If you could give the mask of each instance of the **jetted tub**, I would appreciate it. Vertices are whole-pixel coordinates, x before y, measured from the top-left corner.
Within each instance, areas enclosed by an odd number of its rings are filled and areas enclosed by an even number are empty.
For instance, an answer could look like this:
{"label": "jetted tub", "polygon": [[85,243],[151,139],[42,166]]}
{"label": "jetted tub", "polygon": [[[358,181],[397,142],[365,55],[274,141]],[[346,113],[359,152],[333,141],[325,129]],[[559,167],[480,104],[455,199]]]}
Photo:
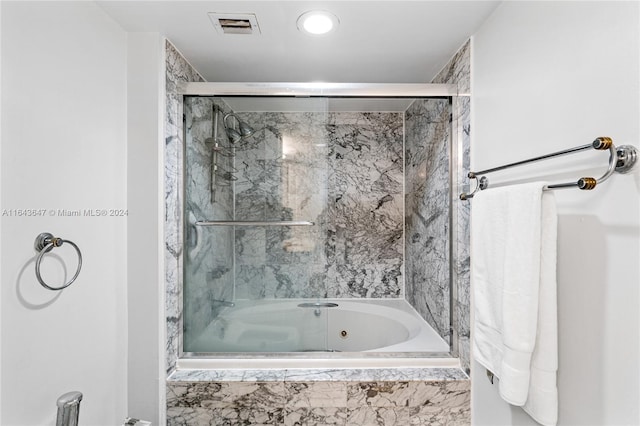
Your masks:
{"label": "jetted tub", "polygon": [[[208,353],[251,352],[270,353],[293,352],[340,352],[449,353],[449,346],[417,312],[404,300],[370,300],[346,299],[294,300],[290,299],[285,301],[274,300],[264,301],[237,301],[234,307],[227,308],[195,339],[185,342],[185,355],[199,355]],[[336,307],[326,307],[322,304],[336,304]]]}

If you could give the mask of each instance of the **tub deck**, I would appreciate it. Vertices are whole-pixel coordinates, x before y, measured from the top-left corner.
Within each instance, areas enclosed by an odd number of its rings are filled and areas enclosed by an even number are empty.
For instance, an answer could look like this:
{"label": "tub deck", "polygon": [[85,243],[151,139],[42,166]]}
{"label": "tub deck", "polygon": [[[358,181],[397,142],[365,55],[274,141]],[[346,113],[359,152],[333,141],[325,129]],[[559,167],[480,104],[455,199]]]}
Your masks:
{"label": "tub deck", "polygon": [[425,425],[429,424],[470,425],[470,380],[461,368],[442,366],[432,367],[344,368],[274,368],[249,370],[228,368],[220,370],[180,369],[171,374],[167,382],[167,424],[196,426],[216,424],[307,425]]}

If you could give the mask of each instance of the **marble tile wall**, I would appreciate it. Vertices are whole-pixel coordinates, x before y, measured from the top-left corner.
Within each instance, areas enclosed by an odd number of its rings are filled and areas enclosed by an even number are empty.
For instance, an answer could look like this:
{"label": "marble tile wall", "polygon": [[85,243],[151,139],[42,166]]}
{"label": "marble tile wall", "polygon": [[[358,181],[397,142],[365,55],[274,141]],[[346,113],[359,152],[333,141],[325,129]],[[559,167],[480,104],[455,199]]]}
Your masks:
{"label": "marble tile wall", "polygon": [[326,113],[311,113],[245,112],[237,115],[257,130],[252,136],[240,142],[237,147],[236,220],[303,220],[315,222],[316,226],[292,227],[283,226],[236,228],[236,297],[240,299],[256,299],[326,297],[326,279],[324,247],[326,228],[323,218],[326,214],[328,169],[326,153]]}
{"label": "marble tile wall", "polygon": [[284,113],[239,113],[240,118],[259,130],[255,135],[241,142],[237,149],[236,220],[309,220],[316,223],[314,227],[262,227],[238,229],[236,233],[236,297],[249,299],[310,297],[314,298],[339,297],[373,298],[401,297],[403,293],[402,212],[402,158],[403,116],[398,113],[328,113],[324,112]]}
{"label": "marble tile wall", "polygon": [[403,274],[403,154],[402,150],[403,134],[403,116],[399,113],[333,113],[329,118],[329,209],[327,241],[328,297],[403,297],[404,283]]}
{"label": "marble tile wall", "polygon": [[242,382],[230,382],[225,380],[233,375],[224,374],[224,379],[216,381],[214,377],[173,377],[168,381],[167,396],[167,425],[243,425],[247,424],[300,425],[378,425],[382,426],[403,425],[470,425],[470,381],[459,369],[408,369],[398,376],[398,369],[375,369],[356,371],[357,380],[353,380],[354,370],[311,370],[307,371],[285,370],[255,371],[253,375],[261,379]]}
{"label": "marble tile wall", "polygon": [[182,103],[177,91],[178,82],[197,81],[205,81],[188,63],[169,41],[166,41],[165,51],[166,81],[165,152],[165,221],[164,225],[165,237],[165,283],[166,287],[165,310],[167,320],[166,325],[166,366],[167,372],[172,371],[177,360],[182,319],[182,295],[181,291],[182,257],[182,221],[183,201],[181,188],[183,184],[182,177],[182,168],[184,143],[180,129],[183,115]]}
{"label": "marble tile wall", "polygon": [[[470,215],[471,203],[460,201],[454,197],[455,209],[455,238],[452,242],[454,255],[452,276],[456,294],[454,310],[453,326],[456,331],[458,343],[458,354],[463,367],[468,373],[470,366],[470,248]],[[471,40],[468,40],[433,80],[432,83],[440,83],[457,84],[459,96],[455,105],[454,117],[457,117],[456,136],[457,144],[456,148],[457,156],[460,166],[456,168],[457,172],[453,177],[456,188],[454,196],[462,192],[462,185],[468,185],[467,175],[470,168],[470,143],[471,127],[470,110],[471,76],[470,63]]]}
{"label": "marble tile wall", "polygon": [[450,205],[449,158],[451,130],[451,107],[448,99],[418,99],[406,110],[405,169],[405,217],[406,299],[440,335],[446,342],[450,341],[450,262],[449,247]]}

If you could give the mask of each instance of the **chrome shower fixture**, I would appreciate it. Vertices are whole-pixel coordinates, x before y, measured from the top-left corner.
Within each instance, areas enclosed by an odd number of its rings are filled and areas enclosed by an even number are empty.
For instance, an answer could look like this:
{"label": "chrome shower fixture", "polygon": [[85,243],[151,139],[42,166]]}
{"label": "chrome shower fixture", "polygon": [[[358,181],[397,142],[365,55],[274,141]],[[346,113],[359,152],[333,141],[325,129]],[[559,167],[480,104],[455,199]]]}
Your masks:
{"label": "chrome shower fixture", "polygon": [[[240,118],[234,113],[230,113],[224,116],[223,122],[227,135],[231,143],[236,143],[245,138],[249,137],[254,133],[254,129],[246,123],[240,120]],[[233,125],[229,125],[228,119],[233,118],[238,122],[238,128],[236,129]]]}

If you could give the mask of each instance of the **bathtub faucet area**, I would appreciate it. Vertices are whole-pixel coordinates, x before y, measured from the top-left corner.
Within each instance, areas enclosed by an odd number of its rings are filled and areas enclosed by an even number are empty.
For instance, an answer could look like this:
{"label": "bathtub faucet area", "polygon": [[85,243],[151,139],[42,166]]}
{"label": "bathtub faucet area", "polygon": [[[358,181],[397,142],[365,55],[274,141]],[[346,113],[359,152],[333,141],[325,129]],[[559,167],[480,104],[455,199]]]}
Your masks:
{"label": "bathtub faucet area", "polygon": [[310,302],[306,302],[308,303],[301,303],[297,305],[298,307],[307,308],[319,308],[324,307],[328,308],[332,307],[336,307],[340,306],[336,303],[326,302],[316,302],[314,303]]}
{"label": "bathtub faucet area", "polygon": [[336,303],[324,302],[318,302],[314,303],[302,303],[298,304],[298,307],[307,308],[315,308],[314,313],[315,316],[318,317],[321,315],[321,310],[319,309],[323,307],[327,308],[336,307],[340,306]]}

